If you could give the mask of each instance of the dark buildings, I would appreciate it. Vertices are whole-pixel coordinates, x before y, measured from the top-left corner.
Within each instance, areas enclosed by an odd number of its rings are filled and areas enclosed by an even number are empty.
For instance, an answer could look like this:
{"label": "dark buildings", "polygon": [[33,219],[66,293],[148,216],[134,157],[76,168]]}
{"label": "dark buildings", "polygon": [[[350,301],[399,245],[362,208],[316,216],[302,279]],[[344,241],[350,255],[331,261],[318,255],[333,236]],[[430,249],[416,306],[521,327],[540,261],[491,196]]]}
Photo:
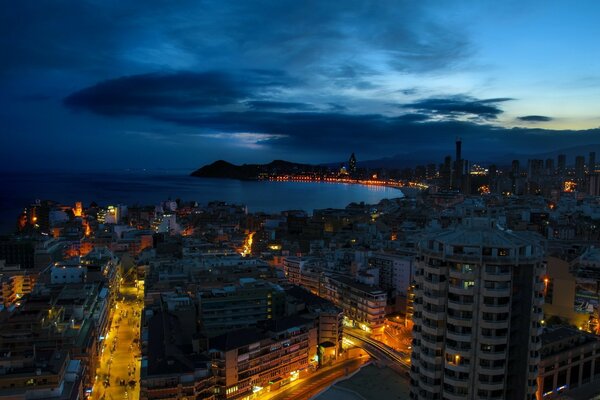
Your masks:
{"label": "dark buildings", "polygon": [[357,165],[356,158],[354,153],[352,153],[349,160],[349,173],[351,174],[355,174],[357,171]]}

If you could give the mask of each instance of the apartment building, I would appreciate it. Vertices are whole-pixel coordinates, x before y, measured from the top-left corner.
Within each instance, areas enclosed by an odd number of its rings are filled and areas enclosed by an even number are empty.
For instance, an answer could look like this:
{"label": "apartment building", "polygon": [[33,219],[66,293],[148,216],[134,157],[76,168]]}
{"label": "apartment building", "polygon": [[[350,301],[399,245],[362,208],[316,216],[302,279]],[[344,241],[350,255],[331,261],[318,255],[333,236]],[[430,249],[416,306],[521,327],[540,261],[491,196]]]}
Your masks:
{"label": "apartment building", "polygon": [[414,332],[411,374],[411,398],[416,399],[536,399],[538,365],[540,361],[542,312],[545,266],[543,262],[544,250],[538,235],[504,230],[488,219],[470,219],[462,226],[431,235],[420,242],[415,274]]}

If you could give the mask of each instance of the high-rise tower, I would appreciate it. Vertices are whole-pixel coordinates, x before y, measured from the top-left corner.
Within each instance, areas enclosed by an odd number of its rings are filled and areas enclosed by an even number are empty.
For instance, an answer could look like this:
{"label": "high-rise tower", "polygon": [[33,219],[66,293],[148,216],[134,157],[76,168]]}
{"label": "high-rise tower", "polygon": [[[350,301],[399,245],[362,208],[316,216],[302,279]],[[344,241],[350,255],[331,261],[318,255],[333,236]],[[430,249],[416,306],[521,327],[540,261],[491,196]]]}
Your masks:
{"label": "high-rise tower", "polygon": [[545,268],[543,261],[544,252],[539,237],[522,232],[512,232],[498,228],[486,219],[468,219],[464,226],[432,235],[420,242],[415,272],[415,287],[413,343],[411,374],[411,399],[536,399],[537,369],[540,360],[542,312]]}
{"label": "high-rise tower", "polygon": [[352,153],[349,159],[349,172],[352,174],[356,173],[357,167],[356,162],[356,158],[354,153]]}
{"label": "high-rise tower", "polygon": [[453,187],[456,189],[462,189],[462,183],[463,163],[461,151],[462,151],[462,143],[460,138],[457,138],[455,145],[456,155],[454,168],[454,172]]}
{"label": "high-rise tower", "polygon": [[575,176],[577,180],[582,181],[584,180],[585,174],[585,157],[583,156],[577,156],[575,160]]}
{"label": "high-rise tower", "polygon": [[558,172],[559,175],[564,175],[566,170],[566,155],[564,154],[559,154],[558,156],[558,160],[557,164]]}

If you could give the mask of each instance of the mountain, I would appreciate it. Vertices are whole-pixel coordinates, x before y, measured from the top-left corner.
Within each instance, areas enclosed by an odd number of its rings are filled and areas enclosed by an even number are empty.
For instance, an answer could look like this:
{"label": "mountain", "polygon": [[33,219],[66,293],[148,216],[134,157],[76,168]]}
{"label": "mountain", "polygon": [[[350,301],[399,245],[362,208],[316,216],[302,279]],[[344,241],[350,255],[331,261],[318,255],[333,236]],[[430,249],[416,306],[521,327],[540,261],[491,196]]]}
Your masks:
{"label": "mountain", "polygon": [[244,180],[255,180],[262,174],[289,174],[303,172],[323,173],[327,171],[327,167],[315,165],[295,163],[283,160],[275,160],[267,164],[250,164],[236,165],[223,160],[219,160],[211,164],[206,165],[191,173],[191,176],[210,178],[226,178]]}

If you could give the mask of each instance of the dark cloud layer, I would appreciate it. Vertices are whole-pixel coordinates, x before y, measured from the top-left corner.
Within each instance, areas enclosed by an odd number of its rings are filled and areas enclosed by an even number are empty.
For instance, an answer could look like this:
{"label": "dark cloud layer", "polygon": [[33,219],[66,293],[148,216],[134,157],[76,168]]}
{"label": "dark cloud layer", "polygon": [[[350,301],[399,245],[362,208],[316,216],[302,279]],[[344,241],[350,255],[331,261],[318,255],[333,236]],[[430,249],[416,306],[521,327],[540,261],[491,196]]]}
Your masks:
{"label": "dark cloud layer", "polygon": [[[208,72],[187,72],[157,73],[128,76],[105,81],[73,93],[64,99],[64,105],[74,109],[83,109],[105,115],[145,115],[161,109],[173,109],[184,110],[203,107],[234,105],[252,96],[260,96],[261,93],[292,85],[293,79],[278,71],[245,71],[236,75],[217,71]],[[292,108],[294,103],[256,101],[248,103],[253,108]]]}
{"label": "dark cloud layer", "polygon": [[535,123],[540,122],[548,122],[553,120],[553,118],[547,116],[533,115],[530,115],[526,116],[521,116],[516,119],[523,122]]}
{"label": "dark cloud layer", "polygon": [[416,110],[423,113],[429,114],[433,116],[474,116],[485,119],[494,119],[504,111],[497,104],[511,100],[510,98],[496,98],[479,100],[466,96],[451,96],[453,97],[423,99],[412,103],[402,105],[402,107]]}
{"label": "dark cloud layer", "polygon": [[297,102],[289,102],[266,100],[254,100],[243,103],[252,109],[259,110],[314,110],[316,106],[309,104]]}
{"label": "dark cloud layer", "polygon": [[[390,0],[371,2],[349,0],[342,3],[326,2],[268,1],[241,1],[149,0],[141,4],[136,0],[110,1],[23,0],[12,4],[0,16],[0,46],[8,56],[0,65],[0,73],[28,70],[58,69],[106,75],[140,71],[139,66],[171,67],[175,66],[227,68],[233,66],[244,68],[261,65],[326,76],[343,84],[353,84],[348,75],[370,69],[360,50],[365,47],[386,56],[382,60],[388,67],[403,71],[434,71],[460,63],[471,54],[471,47],[464,29],[447,21],[441,23],[430,17],[427,4],[398,2]],[[369,79],[361,79],[362,85],[370,85]]]}
{"label": "dark cloud layer", "polygon": [[[480,149],[477,154],[482,157],[500,152],[508,152],[520,147],[529,149],[536,145],[540,151],[597,137],[599,132],[595,129],[584,133],[546,131],[538,129],[508,129],[480,121],[494,119],[503,112],[499,105],[512,99],[506,98],[478,99],[460,95],[442,98],[431,98],[403,105],[400,109],[411,111],[394,116],[377,113],[350,113],[326,103],[322,108],[310,104],[276,100],[281,93],[275,89],[297,84],[296,79],[279,72],[261,72],[262,83],[247,78],[255,76],[252,70],[241,75],[211,72],[196,73],[184,72],[165,74],[150,74],[113,79],[81,90],[67,97],[64,102],[69,107],[106,115],[121,116],[144,116],[156,121],[194,129],[199,137],[217,132],[221,138],[229,136],[234,140],[238,133],[253,133],[256,143],[270,148],[305,152],[334,151],[346,152],[362,149],[373,154],[400,154],[404,152],[429,152],[433,156],[447,153],[455,136],[460,135],[467,144]],[[473,116],[482,120],[476,121],[456,117]]]}
{"label": "dark cloud layer", "polygon": [[[422,151],[429,160],[437,151],[446,152],[458,134],[465,139],[465,146],[478,146],[491,154],[513,149],[571,145],[564,137],[576,142],[596,141],[597,131],[563,132],[499,127],[504,105],[510,98],[477,98],[470,95],[469,84],[447,81],[481,67],[474,60],[478,47],[459,12],[465,6],[442,7],[431,1],[361,0],[300,2],[292,0],[221,1],[217,0],[119,0],[22,0],[13,2],[0,13],[0,51],[4,56],[0,65],[0,112],[4,129],[1,146],[4,164],[24,163],[13,149],[31,145],[37,152],[30,162],[41,164],[53,157],[66,160],[80,148],[96,149],[122,139],[136,148],[141,163],[168,144],[171,150],[159,162],[182,164],[184,152],[189,160],[232,154],[244,158],[248,149],[242,146],[255,140],[265,159],[278,157],[284,149],[299,160],[330,159],[334,153],[358,151],[377,157]],[[527,115],[511,122],[547,122],[549,117]],[[124,165],[133,157],[128,148],[120,156]],[[448,87],[463,87],[456,96],[448,96]],[[106,162],[101,150],[97,150],[96,162]]]}

